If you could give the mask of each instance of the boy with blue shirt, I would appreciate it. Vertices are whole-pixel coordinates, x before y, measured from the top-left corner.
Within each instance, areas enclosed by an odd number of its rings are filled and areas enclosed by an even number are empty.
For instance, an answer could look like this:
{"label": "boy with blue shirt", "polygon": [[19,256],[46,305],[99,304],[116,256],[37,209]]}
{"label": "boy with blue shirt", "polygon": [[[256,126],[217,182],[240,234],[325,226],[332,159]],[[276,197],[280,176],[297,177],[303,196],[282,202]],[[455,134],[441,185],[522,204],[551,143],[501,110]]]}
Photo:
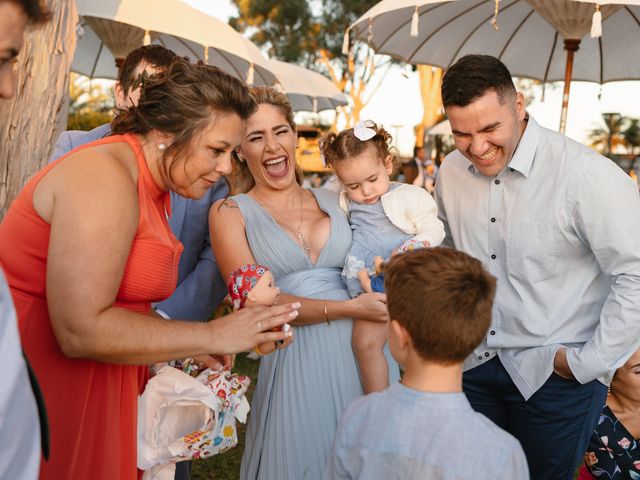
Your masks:
{"label": "boy with blue shirt", "polygon": [[384,269],[389,314],[388,339],[391,354],[404,369],[403,380],[384,391],[368,395],[353,402],[342,417],[327,466],[326,479],[486,479],[507,478],[514,480],[529,478],[526,458],[518,441],[481,414],[474,412],[462,391],[463,362],[485,336],[489,327],[496,282],[479,261],[464,253],[444,248],[430,248],[393,256]]}

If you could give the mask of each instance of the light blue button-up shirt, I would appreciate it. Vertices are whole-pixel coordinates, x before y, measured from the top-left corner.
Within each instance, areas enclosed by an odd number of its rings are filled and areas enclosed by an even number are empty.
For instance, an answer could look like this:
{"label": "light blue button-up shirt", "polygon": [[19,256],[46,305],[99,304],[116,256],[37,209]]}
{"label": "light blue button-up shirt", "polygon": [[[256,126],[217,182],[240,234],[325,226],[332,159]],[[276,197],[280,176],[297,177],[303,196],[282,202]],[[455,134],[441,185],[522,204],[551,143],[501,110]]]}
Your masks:
{"label": "light blue button-up shirt", "polygon": [[465,364],[465,370],[481,364],[497,355],[526,400],[543,385],[552,372],[555,353],[561,346],[566,346],[569,366],[577,380],[584,383],[597,379],[608,385],[613,373],[640,346],[640,200],[636,183],[611,161],[589,148],[553,131],[543,128],[530,117],[528,124],[509,164],[495,177],[483,177],[457,149],[447,156],[439,172],[436,189],[439,214],[447,234],[444,242],[481,260],[498,281],[491,326],[485,339]]}
{"label": "light blue button-up shirt", "polygon": [[483,415],[474,411],[463,393],[436,393],[419,391],[395,382],[387,390],[356,399],[343,414],[336,433],[332,451],[328,459],[324,480],[360,479],[365,480],[419,480],[430,479],[449,480],[472,479],[476,480],[495,479],[524,480],[530,478],[525,455],[518,441]]}

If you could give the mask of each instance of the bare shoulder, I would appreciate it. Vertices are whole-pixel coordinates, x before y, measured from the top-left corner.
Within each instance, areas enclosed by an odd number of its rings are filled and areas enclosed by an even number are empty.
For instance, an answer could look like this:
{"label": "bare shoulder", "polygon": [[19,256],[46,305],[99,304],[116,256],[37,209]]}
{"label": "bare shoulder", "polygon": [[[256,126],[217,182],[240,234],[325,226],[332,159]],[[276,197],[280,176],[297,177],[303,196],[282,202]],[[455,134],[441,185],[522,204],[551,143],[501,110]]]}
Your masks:
{"label": "bare shoulder", "polygon": [[241,225],[244,225],[242,214],[237,202],[229,198],[218,200],[212,204],[209,214],[210,222],[214,224],[219,223],[223,223],[227,225],[231,222],[235,223],[240,222]]}
{"label": "bare shoulder", "polygon": [[119,211],[123,220],[130,216],[136,219],[138,215],[137,192],[138,169],[134,155],[127,145],[117,144],[109,144],[81,150],[69,156],[47,174],[37,186],[33,198],[34,206],[39,215],[46,221],[50,222],[55,210],[59,213],[62,208],[67,208],[71,205],[79,205],[88,212],[99,214],[104,211]]}

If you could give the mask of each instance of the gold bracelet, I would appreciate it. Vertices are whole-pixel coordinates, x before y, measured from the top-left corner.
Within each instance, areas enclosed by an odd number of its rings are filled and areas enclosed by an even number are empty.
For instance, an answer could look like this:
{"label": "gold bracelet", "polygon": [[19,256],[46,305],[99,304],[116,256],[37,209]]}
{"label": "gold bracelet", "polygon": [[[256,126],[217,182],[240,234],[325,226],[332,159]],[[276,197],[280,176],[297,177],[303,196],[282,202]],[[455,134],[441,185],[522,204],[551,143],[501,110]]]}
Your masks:
{"label": "gold bracelet", "polygon": [[324,310],[325,320],[328,325],[331,323],[329,319],[327,306],[325,303],[324,308]]}
{"label": "gold bracelet", "polygon": [[259,345],[255,347],[254,346],[254,351],[259,357],[265,356],[265,354],[261,352]]}

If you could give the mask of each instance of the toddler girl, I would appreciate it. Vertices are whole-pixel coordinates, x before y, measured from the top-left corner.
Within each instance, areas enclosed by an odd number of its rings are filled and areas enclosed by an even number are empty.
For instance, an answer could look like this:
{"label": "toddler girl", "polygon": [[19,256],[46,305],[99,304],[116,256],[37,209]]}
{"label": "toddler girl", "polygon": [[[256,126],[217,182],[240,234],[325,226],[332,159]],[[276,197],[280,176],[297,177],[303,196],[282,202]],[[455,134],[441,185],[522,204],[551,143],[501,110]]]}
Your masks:
{"label": "toddler girl", "polygon": [[[353,233],[352,245],[343,270],[343,277],[352,298],[363,292],[363,287],[359,279],[360,270],[366,269],[365,278],[375,273],[375,256],[387,258],[400,248],[405,249],[419,241],[426,247],[438,246],[444,238],[444,226],[437,217],[437,208],[432,196],[422,188],[413,185],[390,182],[389,176],[393,169],[394,157],[390,150],[391,135],[372,121],[365,121],[338,134],[330,133],[323,141],[321,147],[325,160],[334,170],[344,187],[340,197],[340,205],[347,212]],[[386,340],[386,325],[354,319],[352,342],[365,393],[384,390],[389,384],[389,370],[383,351]]]}

